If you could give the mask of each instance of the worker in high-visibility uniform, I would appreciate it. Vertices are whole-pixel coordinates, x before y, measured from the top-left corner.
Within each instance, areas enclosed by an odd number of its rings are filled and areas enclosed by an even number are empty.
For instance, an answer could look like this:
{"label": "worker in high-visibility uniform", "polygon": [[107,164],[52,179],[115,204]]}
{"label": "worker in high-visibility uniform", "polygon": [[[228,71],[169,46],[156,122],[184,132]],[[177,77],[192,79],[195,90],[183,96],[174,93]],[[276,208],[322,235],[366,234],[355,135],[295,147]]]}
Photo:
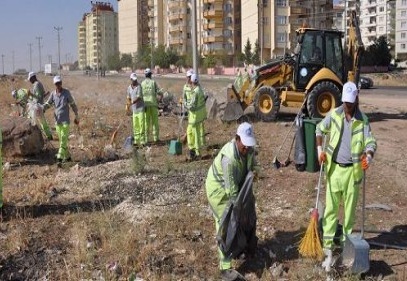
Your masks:
{"label": "worker in high-visibility uniform", "polygon": [[70,91],[62,87],[62,80],[60,76],[56,76],[53,78],[53,82],[56,88],[50,95],[48,99],[44,105],[44,110],[48,109],[49,107],[53,106],[55,107],[54,114],[56,122],[56,131],[58,136],[59,142],[59,149],[56,158],[58,162],[63,162],[70,161],[71,159],[68,149],[68,141],[70,121],[69,106],[70,106],[75,115],[74,123],[79,126],[79,118],[78,109],[74,99],[71,94]]}
{"label": "worker in high-visibility uniform", "polygon": [[143,95],[141,86],[138,82],[136,73],[133,73],[130,75],[131,85],[128,86],[127,91],[128,108],[125,109],[132,110],[133,133],[134,139],[134,145],[139,145],[143,146],[146,142],[145,129],[145,110],[144,106]]}
{"label": "worker in high-visibility uniform", "polygon": [[[30,81],[33,85],[32,90],[28,93],[30,93],[30,96],[34,103],[42,105],[44,102],[45,90],[43,84],[37,79],[36,74],[37,73],[31,72],[28,75],[28,81]],[[53,139],[52,133],[47,121],[42,111],[40,112],[39,110],[37,117],[39,121],[41,129],[49,140]]]}
{"label": "worker in high-visibility uniform", "polygon": [[[256,144],[252,125],[246,122],[239,125],[235,138],[224,145],[214,160],[208,171],[205,186],[207,197],[212,210],[215,223],[216,233],[218,233],[221,217],[228,205],[230,200],[234,200],[237,196],[241,187],[245,180],[247,173],[255,170],[254,147]],[[219,247],[218,249],[219,261],[219,266],[223,280],[237,280],[240,275],[238,272],[232,269],[231,259],[225,257]]]}
{"label": "worker in high-visibility uniform", "polygon": [[206,119],[207,115],[205,103],[205,96],[203,91],[199,83],[198,77],[195,73],[191,75],[192,90],[191,93],[190,98],[186,101],[185,106],[188,110],[188,116],[187,139],[189,151],[189,156],[191,160],[199,159],[201,156],[201,150],[203,146],[203,136],[200,135],[204,133],[204,120]]}
{"label": "worker in high-visibility uniform", "polygon": [[158,101],[161,97],[161,92],[156,82],[152,78],[152,72],[150,68],[146,68],[144,72],[145,74],[145,78],[141,84],[143,95],[144,102],[145,106],[145,128],[146,134],[145,132],[146,140],[145,138],[146,143],[149,142],[149,134],[152,129],[153,142],[159,142],[159,133],[158,110]]}
{"label": "worker in high-visibility uniform", "polygon": [[2,132],[0,127],[0,211],[3,206],[3,173],[2,156]]}
{"label": "worker in high-visibility uniform", "polygon": [[20,89],[11,91],[12,96],[16,101],[16,103],[19,107],[18,112],[20,117],[21,116],[26,116],[27,114],[27,104],[29,100],[29,96],[30,94],[29,90],[24,88],[20,88]]}
{"label": "worker in high-visibility uniform", "polygon": [[[344,209],[343,234],[341,241],[343,244],[347,235],[351,234],[355,219],[355,213],[358,197],[360,185],[363,179],[363,170],[367,169],[371,163],[377,147],[376,141],[372,134],[367,116],[361,112],[358,106],[358,90],[356,84],[352,82],[348,82],[344,84],[342,94],[342,105],[332,110],[316,127],[316,141],[317,145],[319,162],[325,164],[326,180],[326,206],[322,223],[323,225],[323,246],[325,255],[325,259],[322,264],[326,271],[330,272],[333,260],[332,253],[334,246],[333,241],[337,226],[338,212],[341,201],[343,201]],[[322,147],[323,141],[323,135],[329,134],[329,140],[324,151]]]}

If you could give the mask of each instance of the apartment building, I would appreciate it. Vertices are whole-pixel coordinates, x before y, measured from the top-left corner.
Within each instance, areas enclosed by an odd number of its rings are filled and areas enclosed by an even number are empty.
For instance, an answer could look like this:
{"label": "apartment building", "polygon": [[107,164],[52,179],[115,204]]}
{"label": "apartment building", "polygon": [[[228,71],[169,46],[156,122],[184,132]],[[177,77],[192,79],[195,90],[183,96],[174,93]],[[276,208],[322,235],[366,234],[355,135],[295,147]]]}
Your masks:
{"label": "apartment building", "polygon": [[361,0],[360,5],[360,24],[362,40],[365,46],[373,44],[376,39],[381,36],[385,36],[390,45],[394,45],[394,24],[395,1],[383,0]]}
{"label": "apartment building", "polygon": [[304,25],[322,29],[331,28],[333,23],[332,18],[333,18],[332,11],[333,4],[332,0],[308,0],[304,1],[286,0],[261,0],[259,5],[253,5],[253,1],[249,0],[241,0],[241,22],[242,30],[241,43],[243,47],[249,39],[252,44],[258,39],[260,50],[260,58],[263,62],[274,57],[283,55],[285,53],[292,52],[296,44],[296,35],[295,30]]}
{"label": "apartment building", "polygon": [[407,0],[396,0],[395,31],[395,58],[401,61],[407,61]]}
{"label": "apartment building", "polygon": [[84,14],[82,20],[78,25],[78,63],[80,70],[89,67],[96,70],[108,67],[107,66],[107,61],[110,56],[115,54],[119,51],[118,44],[118,16],[110,3],[98,2],[94,2],[90,13]]}
{"label": "apartment building", "polygon": [[191,51],[192,43],[192,26],[191,5],[190,1],[186,0],[169,0],[167,4],[167,11],[168,19],[167,30],[168,38],[166,46],[173,49],[177,51],[178,54],[185,54]]}
{"label": "apartment building", "polygon": [[148,0],[140,0],[136,1],[130,0],[118,0],[118,10],[119,46],[119,52],[122,54],[130,54],[134,55],[137,51],[139,47],[145,45],[149,44],[150,31],[148,13],[149,9],[148,4]]}

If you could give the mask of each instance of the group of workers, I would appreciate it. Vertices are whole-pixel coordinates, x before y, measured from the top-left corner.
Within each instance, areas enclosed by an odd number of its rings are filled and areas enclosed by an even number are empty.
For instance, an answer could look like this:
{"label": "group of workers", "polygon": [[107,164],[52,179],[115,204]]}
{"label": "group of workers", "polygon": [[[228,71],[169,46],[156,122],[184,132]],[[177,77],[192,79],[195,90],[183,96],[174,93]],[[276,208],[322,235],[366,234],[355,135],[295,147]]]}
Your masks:
{"label": "group of workers", "polygon": [[[342,99],[343,104],[331,111],[316,127],[316,139],[319,164],[325,165],[326,181],[326,205],[322,221],[323,231],[322,243],[325,257],[321,265],[326,271],[330,272],[334,262],[333,252],[335,248],[334,239],[338,223],[339,205],[343,203],[343,231],[340,240],[339,250],[343,248],[346,236],[350,234],[354,225],[356,208],[360,186],[366,169],[371,165],[377,146],[376,141],[372,134],[367,116],[359,110],[358,88],[354,82],[348,82],[343,85]],[[252,125],[246,122],[239,125],[234,139],[224,145],[210,167],[207,176],[205,185],[207,197],[214,217],[217,239],[222,233],[218,233],[221,222],[229,213],[229,206],[234,203],[250,171],[255,171],[256,164],[254,156],[256,142]],[[221,278],[230,281],[246,279],[236,270],[232,268],[231,256],[226,256],[218,243],[219,266]],[[329,135],[329,141],[323,146],[324,135]],[[246,210],[242,210],[243,215]]]}
{"label": "group of workers", "polygon": [[[322,266],[328,273],[333,265],[334,236],[336,232],[340,203],[344,207],[343,230],[339,247],[343,247],[346,236],[351,233],[355,220],[355,213],[360,186],[366,169],[371,165],[377,145],[366,115],[360,111],[359,105],[358,89],[355,83],[348,82],[343,85],[342,96],[343,104],[331,111],[316,127],[316,139],[319,164],[325,165],[326,181],[326,205],[322,221],[323,231],[322,241],[325,257]],[[227,209],[235,201],[248,174],[256,170],[255,151],[256,141],[252,125],[246,122],[238,126],[235,137],[222,148],[215,158],[208,171],[205,186],[208,201],[214,217],[216,234]],[[152,128],[152,138],[154,142],[159,141],[158,110],[159,88],[151,76],[151,70],[146,68],[144,81],[139,83],[135,72],[130,75],[131,83],[127,89],[127,109],[132,111],[134,145],[145,145],[148,141],[148,128]],[[186,73],[187,81],[183,89],[182,104],[188,111],[187,139],[190,159],[200,157],[202,147],[205,143],[204,121],[206,117],[205,96],[199,84],[198,76],[191,70]],[[60,141],[60,146],[56,158],[63,162],[70,158],[67,146],[70,119],[69,114],[69,105],[75,114],[75,124],[79,123],[78,109],[70,92],[62,87],[61,76],[54,76],[55,89],[43,105],[44,110],[53,105],[55,109],[56,130]],[[223,280],[245,280],[237,270],[232,269],[232,258],[226,255],[218,247],[220,273]],[[34,87],[29,94],[37,103],[43,104],[44,87],[36,78],[35,73],[30,73],[28,77]],[[0,177],[0,209],[2,206],[2,185]],[[325,135],[329,135],[329,140],[324,146],[323,141]],[[49,129],[44,123],[42,127],[45,131]],[[13,96],[18,97],[18,93],[13,92]]]}
{"label": "group of workers", "polygon": [[[152,142],[155,143],[159,142],[158,103],[162,98],[162,92],[153,79],[151,69],[148,68],[144,70],[145,78],[140,84],[136,73],[131,73],[130,77],[131,83],[127,89],[127,98],[126,109],[127,113],[132,113],[134,146],[143,146],[151,142],[150,131],[152,131]],[[181,114],[183,114],[184,107],[188,112],[187,141],[189,150],[188,155],[190,160],[196,160],[200,158],[202,154],[202,148],[205,144],[205,138],[204,121],[207,117],[205,102],[205,95],[199,83],[198,76],[192,70],[188,70],[186,75],[187,81],[183,88],[183,93],[181,101]]]}

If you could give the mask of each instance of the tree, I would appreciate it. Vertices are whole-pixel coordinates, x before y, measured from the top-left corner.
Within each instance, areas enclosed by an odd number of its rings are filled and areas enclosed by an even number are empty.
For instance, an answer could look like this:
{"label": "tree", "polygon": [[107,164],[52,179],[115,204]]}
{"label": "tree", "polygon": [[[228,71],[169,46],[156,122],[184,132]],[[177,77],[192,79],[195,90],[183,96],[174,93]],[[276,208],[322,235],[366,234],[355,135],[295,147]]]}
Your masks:
{"label": "tree", "polygon": [[121,67],[127,67],[132,68],[133,66],[133,59],[131,54],[122,54],[120,61]]}
{"label": "tree", "polygon": [[115,52],[117,53],[110,55],[107,59],[107,65],[108,69],[114,70],[118,70],[117,71],[121,69],[120,53],[119,52]]}
{"label": "tree", "polygon": [[244,54],[243,52],[244,57],[244,61],[246,64],[250,64],[252,63],[252,59],[251,46],[250,39],[248,38],[244,47]]}
{"label": "tree", "polygon": [[252,56],[252,63],[255,65],[259,65],[261,64],[260,57],[260,46],[257,38],[254,45],[254,50]]}
{"label": "tree", "polygon": [[369,66],[388,66],[392,60],[392,56],[391,56],[389,44],[386,37],[384,36],[380,36],[380,37],[375,39],[374,43],[372,45],[368,46],[363,56],[362,57],[362,65]]}
{"label": "tree", "polygon": [[216,57],[211,53],[207,55],[203,60],[203,66],[207,68],[213,68],[216,64]]}

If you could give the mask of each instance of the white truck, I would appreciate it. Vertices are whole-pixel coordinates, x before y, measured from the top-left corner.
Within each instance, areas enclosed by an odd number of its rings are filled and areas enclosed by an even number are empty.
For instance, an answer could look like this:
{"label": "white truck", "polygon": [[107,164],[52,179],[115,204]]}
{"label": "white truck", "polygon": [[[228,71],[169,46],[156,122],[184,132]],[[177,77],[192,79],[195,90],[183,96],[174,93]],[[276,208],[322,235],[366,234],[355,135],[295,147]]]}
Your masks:
{"label": "white truck", "polygon": [[59,71],[58,66],[58,64],[56,63],[47,63],[49,64],[45,64],[44,70],[44,74],[46,75],[50,75],[52,76],[57,75]]}

